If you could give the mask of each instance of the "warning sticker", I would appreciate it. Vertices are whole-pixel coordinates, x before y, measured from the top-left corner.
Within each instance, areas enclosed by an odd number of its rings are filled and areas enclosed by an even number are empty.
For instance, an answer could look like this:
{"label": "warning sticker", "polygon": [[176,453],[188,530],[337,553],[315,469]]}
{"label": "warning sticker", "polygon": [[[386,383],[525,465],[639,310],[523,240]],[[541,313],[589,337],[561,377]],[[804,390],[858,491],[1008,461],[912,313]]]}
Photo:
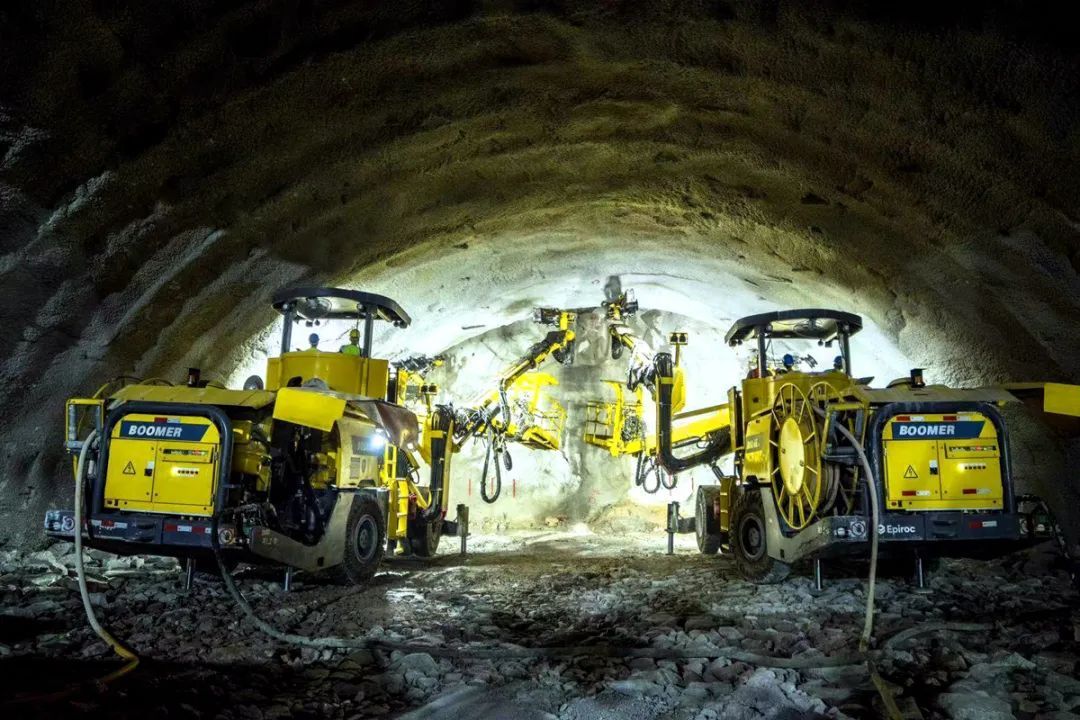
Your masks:
{"label": "warning sticker", "polygon": [[129,460],[123,469],[122,473],[126,475],[135,475],[136,473],[133,462]]}
{"label": "warning sticker", "polygon": [[903,477],[906,479],[917,479],[918,475],[913,466],[909,465]]}

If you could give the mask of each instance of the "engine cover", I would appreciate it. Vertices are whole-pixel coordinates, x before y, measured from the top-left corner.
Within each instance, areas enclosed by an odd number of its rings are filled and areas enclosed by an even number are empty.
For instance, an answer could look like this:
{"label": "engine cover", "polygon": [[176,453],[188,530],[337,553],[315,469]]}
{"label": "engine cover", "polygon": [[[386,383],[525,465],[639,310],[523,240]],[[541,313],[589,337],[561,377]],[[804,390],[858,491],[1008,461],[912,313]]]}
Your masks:
{"label": "engine cover", "polygon": [[213,512],[213,499],[221,451],[221,438],[217,428],[208,418],[191,416],[166,416],[130,414],[114,424],[109,439],[104,496],[104,508],[209,517]]}
{"label": "engine cover", "polygon": [[988,417],[978,412],[907,414],[894,416],[886,424],[882,435],[887,507],[917,510],[951,509],[970,510],[1002,509],[1003,503],[1002,446],[995,425]]}

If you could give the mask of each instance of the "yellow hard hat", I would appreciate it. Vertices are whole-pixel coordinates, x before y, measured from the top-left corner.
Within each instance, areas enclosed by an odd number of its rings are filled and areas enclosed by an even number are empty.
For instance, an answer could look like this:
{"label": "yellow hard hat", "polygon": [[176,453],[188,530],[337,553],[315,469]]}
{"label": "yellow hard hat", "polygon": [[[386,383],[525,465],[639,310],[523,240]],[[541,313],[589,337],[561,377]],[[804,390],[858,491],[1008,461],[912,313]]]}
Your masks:
{"label": "yellow hard hat", "polygon": [[350,329],[349,335],[350,341],[354,342],[358,341],[360,337],[360,331],[356,328]]}

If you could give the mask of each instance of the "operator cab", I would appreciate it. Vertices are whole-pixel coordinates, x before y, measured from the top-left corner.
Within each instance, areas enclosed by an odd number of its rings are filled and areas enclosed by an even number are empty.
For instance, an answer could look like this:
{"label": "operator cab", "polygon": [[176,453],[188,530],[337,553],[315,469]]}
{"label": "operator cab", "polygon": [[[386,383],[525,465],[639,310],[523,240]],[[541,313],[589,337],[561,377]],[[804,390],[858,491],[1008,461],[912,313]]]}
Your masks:
{"label": "operator cab", "polygon": [[[372,356],[375,321],[386,321],[399,328],[407,328],[411,322],[409,315],[393,300],[384,296],[356,290],[324,287],[297,287],[278,291],[273,298],[273,307],[283,315],[284,325],[279,357],[268,359],[266,386],[268,390],[299,386],[318,387],[344,393],[384,399],[387,394],[389,375],[389,361]],[[306,339],[307,349],[294,348],[293,331],[301,323],[311,331]]]}
{"label": "operator cab", "polygon": [[766,368],[766,376],[780,375],[790,372],[797,372],[800,361],[805,362],[812,368],[818,364],[812,356],[801,357],[786,353],[781,364],[769,363],[769,351],[772,340],[812,340],[825,347],[832,347],[835,342],[839,345],[839,354],[832,364],[831,371],[851,374],[850,337],[862,329],[862,319],[857,315],[841,311],[821,309],[799,309],[758,314],[741,318],[734,323],[725,336],[725,340],[730,347],[737,347],[750,340],[756,340],[756,369],[751,369],[750,378],[760,377],[760,368]]}

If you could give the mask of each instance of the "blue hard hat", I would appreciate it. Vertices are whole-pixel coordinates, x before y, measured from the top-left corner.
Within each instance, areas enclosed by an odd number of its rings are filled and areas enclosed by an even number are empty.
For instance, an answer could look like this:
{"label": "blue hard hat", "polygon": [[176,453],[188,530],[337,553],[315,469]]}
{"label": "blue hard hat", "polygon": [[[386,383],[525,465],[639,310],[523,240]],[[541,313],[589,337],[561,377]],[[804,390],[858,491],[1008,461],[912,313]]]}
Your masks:
{"label": "blue hard hat", "polygon": [[309,342],[312,347],[314,347],[318,345],[320,339],[317,333],[313,333],[309,335]]}
{"label": "blue hard hat", "polygon": [[789,354],[784,354],[782,361],[784,366],[787,367],[793,366],[795,363],[795,359],[793,355]]}

